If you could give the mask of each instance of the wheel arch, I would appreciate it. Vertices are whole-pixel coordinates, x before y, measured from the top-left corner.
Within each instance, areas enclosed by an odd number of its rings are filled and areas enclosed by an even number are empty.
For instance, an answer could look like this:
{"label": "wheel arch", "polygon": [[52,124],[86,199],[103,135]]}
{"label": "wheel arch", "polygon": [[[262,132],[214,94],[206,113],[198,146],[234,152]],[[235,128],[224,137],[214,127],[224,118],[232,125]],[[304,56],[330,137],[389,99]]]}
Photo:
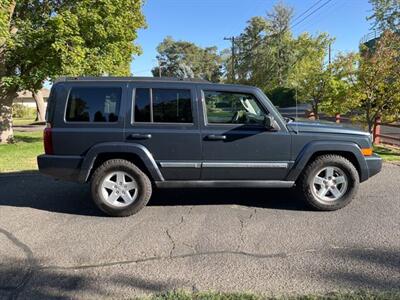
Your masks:
{"label": "wheel arch", "polygon": [[89,181],[94,170],[106,160],[119,158],[128,160],[136,165],[153,181],[162,181],[164,180],[158,166],[149,150],[142,145],[138,144],[112,143],[103,143],[94,146],[87,152],[83,160],[79,177],[79,181],[84,182]]}
{"label": "wheel arch", "polygon": [[331,141],[318,141],[316,142],[312,142],[303,147],[303,148],[297,156],[292,168],[291,169],[288,174],[287,179],[288,180],[296,181],[306,166],[320,156],[328,154],[335,154],[344,157],[350,161],[356,168],[360,178],[360,182],[364,181],[369,178],[366,162],[361,152],[360,148],[357,144],[349,142]]}

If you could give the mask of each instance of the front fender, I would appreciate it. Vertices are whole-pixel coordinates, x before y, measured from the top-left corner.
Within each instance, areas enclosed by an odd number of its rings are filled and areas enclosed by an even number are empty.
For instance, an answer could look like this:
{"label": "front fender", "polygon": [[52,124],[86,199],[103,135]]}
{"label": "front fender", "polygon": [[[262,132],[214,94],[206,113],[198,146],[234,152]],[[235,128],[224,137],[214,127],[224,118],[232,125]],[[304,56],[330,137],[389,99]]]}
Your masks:
{"label": "front fender", "polygon": [[154,158],[147,148],[142,145],[138,144],[130,143],[117,143],[114,142],[110,143],[101,143],[96,145],[89,149],[89,150],[84,157],[79,175],[79,182],[86,182],[93,167],[95,161],[98,155],[105,153],[127,153],[134,154],[140,157],[140,158],[149,172],[153,180],[158,181],[163,181],[164,179],[160,171]]}
{"label": "front fender", "polygon": [[369,176],[368,166],[359,146],[355,143],[351,142],[335,141],[315,141],[309,143],[305,145],[298,155],[290,171],[287,176],[286,180],[292,181],[296,181],[298,177],[304,169],[312,156],[318,152],[325,153],[332,153],[343,152],[352,154],[356,159],[358,164],[359,165],[355,167],[359,170],[360,176],[360,182],[367,180]]}

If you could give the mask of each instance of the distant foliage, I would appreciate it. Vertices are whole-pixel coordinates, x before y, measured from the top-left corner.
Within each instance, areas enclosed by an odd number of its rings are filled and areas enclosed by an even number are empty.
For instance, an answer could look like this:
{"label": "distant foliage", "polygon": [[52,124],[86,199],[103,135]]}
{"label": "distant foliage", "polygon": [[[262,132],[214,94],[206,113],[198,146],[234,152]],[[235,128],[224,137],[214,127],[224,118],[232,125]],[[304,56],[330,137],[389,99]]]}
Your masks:
{"label": "distant foliage", "polygon": [[21,104],[13,104],[12,108],[13,118],[30,118],[33,120],[36,116],[36,109],[34,108],[28,107]]}
{"label": "distant foliage", "polygon": [[281,108],[290,107],[294,107],[296,104],[296,93],[295,89],[291,88],[279,87],[271,91],[267,91],[267,95],[274,105]]}
{"label": "distant foliage", "polygon": [[198,78],[215,82],[219,82],[222,74],[221,63],[221,58],[217,52],[217,47],[209,47],[203,48],[198,46],[193,43],[184,41],[176,41],[171,37],[166,37],[159,45],[157,49],[158,52],[157,59],[160,65],[152,70],[153,76],[162,76],[182,78]]}
{"label": "distant foliage", "polygon": [[400,0],[369,0],[369,1],[373,7],[373,13],[368,19],[373,21],[373,28],[382,31],[389,30],[393,32],[400,32]]}

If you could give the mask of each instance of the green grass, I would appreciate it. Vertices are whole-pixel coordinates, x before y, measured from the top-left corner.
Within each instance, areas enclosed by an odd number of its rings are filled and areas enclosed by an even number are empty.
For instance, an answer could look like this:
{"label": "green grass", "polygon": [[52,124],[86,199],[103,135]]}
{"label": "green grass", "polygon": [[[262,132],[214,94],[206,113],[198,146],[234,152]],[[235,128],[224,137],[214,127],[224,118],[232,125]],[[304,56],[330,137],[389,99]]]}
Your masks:
{"label": "green grass", "polygon": [[13,125],[16,126],[22,126],[29,125],[35,122],[35,118],[27,117],[29,118],[13,118]]}
{"label": "green grass", "polygon": [[0,145],[0,173],[9,172],[19,172],[24,171],[37,170],[37,166],[36,157],[44,152],[42,139],[43,131],[36,131],[34,132],[14,132],[15,143],[11,144]]}
{"label": "green grass", "polygon": [[388,161],[400,161],[400,148],[393,147],[389,146],[376,145],[375,147],[374,145],[374,153],[378,154],[383,160]]}
{"label": "green grass", "polygon": [[370,292],[366,291],[352,292],[339,292],[324,294],[304,295],[270,296],[248,293],[229,293],[207,292],[190,293],[182,291],[173,291],[162,294],[139,298],[136,299],[157,300],[340,300],[344,299],[349,300],[391,300],[400,299],[400,292]]}

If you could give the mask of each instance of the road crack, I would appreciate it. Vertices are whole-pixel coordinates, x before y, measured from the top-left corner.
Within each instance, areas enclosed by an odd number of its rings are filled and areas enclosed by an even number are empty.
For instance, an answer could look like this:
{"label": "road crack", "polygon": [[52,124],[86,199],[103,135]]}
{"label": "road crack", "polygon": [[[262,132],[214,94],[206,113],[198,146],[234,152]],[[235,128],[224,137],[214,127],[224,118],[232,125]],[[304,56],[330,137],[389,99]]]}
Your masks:
{"label": "road crack", "polygon": [[[166,260],[192,258],[194,257],[207,256],[232,255],[243,256],[255,259],[271,259],[275,258],[284,259],[299,255],[312,254],[316,252],[320,253],[333,250],[334,249],[348,250],[361,249],[354,247],[346,247],[332,246],[327,248],[319,249],[314,248],[291,252],[279,252],[267,254],[242,251],[225,250],[205,251],[178,255],[156,256],[131,260],[117,261],[107,262],[96,264],[85,264],[70,266],[63,266],[53,265],[38,267],[38,270],[79,270],[97,268],[110,267],[119,265],[142,264],[140,263],[154,262]],[[366,247],[361,250],[375,250],[374,248]]]}
{"label": "road crack", "polygon": [[25,287],[29,281],[32,277],[35,271],[39,268],[36,261],[32,250],[26,244],[22,242],[10,232],[4,229],[0,228],[0,232],[8,239],[18,248],[22,250],[25,254],[27,262],[27,270],[18,284],[14,286],[0,286],[0,290],[12,293],[11,294],[9,299],[17,299],[19,294]]}
{"label": "road crack", "polygon": [[239,242],[236,250],[238,251],[239,250],[241,246],[245,244],[245,237],[244,233],[246,228],[249,224],[250,222],[256,214],[257,210],[255,208],[249,215],[247,218],[244,219],[248,220],[245,222],[245,220],[239,217],[238,216],[240,226],[239,229],[239,236],[240,242]]}
{"label": "road crack", "polygon": [[176,246],[176,244],[170,233],[168,229],[165,230],[166,234],[168,237],[172,245],[171,249],[169,253],[169,257],[172,258],[173,251],[175,250]]}

